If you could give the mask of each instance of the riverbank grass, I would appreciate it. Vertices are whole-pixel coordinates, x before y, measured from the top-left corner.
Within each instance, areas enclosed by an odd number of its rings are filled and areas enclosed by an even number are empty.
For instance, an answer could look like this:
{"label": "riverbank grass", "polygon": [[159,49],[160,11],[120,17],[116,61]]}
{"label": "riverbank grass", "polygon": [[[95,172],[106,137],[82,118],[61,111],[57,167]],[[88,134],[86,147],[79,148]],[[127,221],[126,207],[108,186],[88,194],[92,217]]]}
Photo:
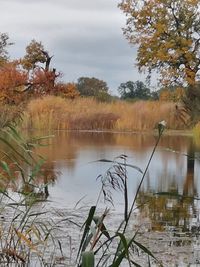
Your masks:
{"label": "riverbank grass", "polygon": [[53,96],[48,96],[31,101],[27,106],[24,117],[22,127],[27,129],[52,130],[104,130],[127,131],[146,131],[154,129],[158,121],[166,120],[169,129],[184,129],[185,125],[177,118],[175,104],[171,102],[151,101],[139,101],[132,103],[121,101],[116,101],[109,103],[101,103],[92,98],[80,98],[73,100],[68,100]]}

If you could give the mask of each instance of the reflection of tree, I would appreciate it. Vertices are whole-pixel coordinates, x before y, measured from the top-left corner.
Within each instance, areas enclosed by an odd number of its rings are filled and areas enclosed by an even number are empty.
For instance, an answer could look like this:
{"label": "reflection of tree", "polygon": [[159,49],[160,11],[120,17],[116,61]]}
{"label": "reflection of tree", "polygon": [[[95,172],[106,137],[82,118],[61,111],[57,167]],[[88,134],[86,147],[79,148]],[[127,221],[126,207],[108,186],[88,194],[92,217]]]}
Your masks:
{"label": "reflection of tree", "polygon": [[[54,163],[52,162],[47,162],[42,165],[42,167],[38,172],[36,176],[32,176],[32,173],[28,166],[24,166],[24,175],[26,171],[26,175],[22,178],[22,177],[19,172],[14,181],[10,180],[9,187],[10,187],[15,191],[17,191],[27,195],[29,194],[37,198],[41,198],[46,199],[49,195],[48,187],[50,184],[54,184],[58,177],[59,173],[55,171]],[[15,188],[13,188],[13,185],[15,185]]]}
{"label": "reflection of tree", "polygon": [[43,183],[44,189],[44,193],[47,198],[49,196],[48,185],[50,184],[54,184],[58,177],[58,174],[60,174],[55,171],[54,163],[52,162],[46,162],[43,166],[42,170],[42,174],[40,179],[42,180],[41,182]]}
{"label": "reflection of tree", "polygon": [[194,182],[194,174],[195,156],[195,151],[193,141],[192,139],[191,141],[188,148],[187,153],[187,173],[184,184],[183,190],[183,194],[185,195],[189,195],[191,196],[196,195],[197,190],[196,189]]}
{"label": "reflection of tree", "polygon": [[42,173],[41,177],[39,178],[39,182],[43,182],[44,184],[51,183],[49,184],[54,184],[58,177],[58,175],[59,173],[55,171],[55,167],[53,162],[45,162],[42,167],[41,173]]}
{"label": "reflection of tree", "polygon": [[[69,132],[63,131],[59,131],[61,132],[56,132],[54,137],[49,139],[45,140],[45,145],[47,142],[47,146],[43,147],[39,147],[36,152],[41,155],[45,157],[49,161],[65,161],[65,166],[69,169],[75,169],[76,159],[79,154],[79,151],[84,150],[87,148],[93,148],[98,152],[106,149],[109,147],[119,147],[129,151],[137,152],[137,157],[143,157],[147,147],[148,147],[150,151],[152,146],[153,148],[155,141],[155,136],[148,134],[118,133],[113,133],[109,132],[105,133],[99,132],[81,132],[73,131]],[[185,152],[189,139],[188,137],[182,136],[177,136],[175,139],[174,136],[169,136],[165,135],[162,139],[160,143],[160,147],[168,148],[172,148],[177,151]],[[164,155],[166,160],[167,154],[170,160],[171,154],[169,153]],[[45,135],[45,133],[41,133],[40,136]]]}
{"label": "reflection of tree", "polygon": [[[145,214],[150,220],[152,224],[152,229],[157,230],[163,231],[166,226],[171,226],[178,227],[182,229],[182,231],[187,231],[190,223],[190,219],[195,213],[194,197],[196,196],[196,187],[194,181],[194,172],[195,156],[193,144],[192,139],[188,146],[187,153],[187,170],[184,181],[182,194],[180,194],[180,191],[174,179],[170,179],[169,174],[166,173],[165,177],[160,178],[163,180],[167,178],[170,183],[167,187],[166,191],[156,194],[150,190],[150,185],[145,191],[141,191],[138,196],[137,203],[141,212]],[[158,189],[162,191],[162,186]]]}
{"label": "reflection of tree", "polygon": [[45,142],[46,146],[44,146],[37,148],[36,153],[47,159],[49,165],[52,161],[53,162],[65,161],[66,165],[69,169],[73,169],[75,166],[75,162],[74,160],[77,156],[77,150],[78,148],[73,137],[74,136],[69,133],[65,133],[61,132],[56,134],[54,138],[52,138],[48,140],[47,138],[48,144],[45,139]]}
{"label": "reflection of tree", "polygon": [[194,199],[190,197],[183,196],[178,193],[178,189],[172,185],[170,186],[169,191],[160,195],[147,191],[148,192],[141,191],[138,196],[137,203],[139,207],[140,212],[150,219],[151,223],[152,230],[164,231],[166,226],[173,226],[177,228],[181,228],[183,231],[187,231],[189,226],[190,219],[192,215],[190,212],[190,207],[194,205]]}

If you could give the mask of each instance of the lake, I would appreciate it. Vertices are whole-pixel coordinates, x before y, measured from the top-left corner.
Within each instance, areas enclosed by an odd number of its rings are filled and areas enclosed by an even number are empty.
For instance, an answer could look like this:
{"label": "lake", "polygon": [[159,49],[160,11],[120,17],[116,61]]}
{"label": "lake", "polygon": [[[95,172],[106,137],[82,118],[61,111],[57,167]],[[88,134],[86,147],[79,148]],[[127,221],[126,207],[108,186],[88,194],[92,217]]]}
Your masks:
{"label": "lake", "polygon": [[[122,192],[122,177],[126,177],[127,181],[128,194],[127,201],[130,209],[144,171],[147,165],[158,137],[157,133],[124,133],[73,131],[57,131],[50,137],[44,140],[43,145],[38,147],[35,152],[46,159],[42,169],[43,174],[35,180],[33,188],[28,187],[21,181],[19,176],[17,180],[12,182],[13,187],[10,191],[11,199],[19,199],[31,189],[39,200],[33,207],[33,216],[39,212],[39,217],[37,216],[35,223],[43,228],[43,222],[53,229],[54,240],[60,240],[44,246],[45,251],[43,259],[47,262],[54,262],[56,266],[75,267],[75,260],[82,233],[80,228],[87,217],[90,207],[97,204],[97,214],[101,215],[108,208],[108,213],[104,222],[110,233],[115,233],[119,225],[124,218],[124,196]],[[163,134],[157,147],[141,187],[125,234],[129,237],[137,233],[135,240],[149,249],[158,260],[162,262],[164,266],[176,267],[199,266],[200,262],[200,210],[199,206],[200,186],[200,142],[196,141],[190,136],[185,136],[178,132],[173,135]],[[142,267],[149,266],[147,254],[134,246],[133,259]],[[14,217],[12,205],[2,210],[1,225],[9,225],[10,220]],[[37,258],[33,255],[34,266],[41,266]],[[43,193],[35,193],[35,185],[39,185]],[[30,136],[43,136],[46,134],[31,132]],[[38,235],[31,226],[32,235],[38,240]],[[151,259],[151,266],[160,266],[155,261]],[[31,169],[24,167],[25,173],[29,173]],[[122,267],[130,266],[123,262]],[[106,183],[110,177],[110,182]],[[31,201],[28,197],[26,201]],[[102,182],[104,186],[102,191]]]}
{"label": "lake", "polygon": [[[150,248],[152,252],[168,266],[197,266],[200,254],[199,235],[200,224],[198,195],[200,195],[199,148],[191,136],[185,136],[177,134],[173,136],[169,135],[162,136],[151,163],[138,197],[137,202],[138,207],[134,212],[131,229],[138,229],[140,234],[139,239],[143,240],[143,244]],[[157,137],[152,134],[126,133],[80,132],[67,132],[63,131],[54,133],[54,137],[48,140],[48,146],[38,148],[37,152],[46,158],[45,169],[48,175],[49,184],[48,189],[49,195],[48,199],[52,201],[51,206],[60,210],[72,210],[76,207],[81,207],[85,208],[95,204],[97,200],[101,187],[100,179],[96,178],[100,175],[104,175],[108,169],[112,167],[112,162],[103,162],[98,160],[119,161],[121,160],[116,158],[121,155],[127,155],[127,164],[136,166],[144,171],[156,141]],[[113,205],[106,203],[102,199],[99,204],[100,209],[107,206],[110,207],[110,218],[112,218],[112,224],[114,224],[114,220],[112,216],[116,216],[117,220],[123,212],[124,202],[121,192],[113,192]],[[131,167],[127,167],[129,202],[129,206],[134,197],[142,175],[137,169]]]}

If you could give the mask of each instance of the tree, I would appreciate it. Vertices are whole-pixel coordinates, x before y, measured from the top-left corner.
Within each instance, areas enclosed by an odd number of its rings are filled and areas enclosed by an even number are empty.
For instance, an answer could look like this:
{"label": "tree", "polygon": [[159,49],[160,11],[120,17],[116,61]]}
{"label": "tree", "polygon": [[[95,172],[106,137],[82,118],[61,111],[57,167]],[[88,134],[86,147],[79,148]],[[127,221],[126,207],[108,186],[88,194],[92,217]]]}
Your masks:
{"label": "tree", "polygon": [[7,48],[10,44],[11,45],[13,44],[9,42],[9,37],[7,33],[0,33],[0,66],[8,60],[8,53]]}
{"label": "tree", "polygon": [[176,86],[167,86],[169,87],[164,87],[159,90],[159,99],[162,101],[166,101],[181,102],[183,98],[184,99],[186,91],[186,89],[182,87]]}
{"label": "tree", "polygon": [[23,59],[22,58],[22,63],[25,69],[30,70],[34,70],[37,66],[38,63],[44,63],[47,61],[47,57],[46,57],[45,53],[49,53],[44,50],[44,47],[41,42],[37,42],[36,40],[32,40],[29,45],[27,45],[26,49],[26,53]]}
{"label": "tree", "polygon": [[196,83],[195,86],[190,86],[186,88],[185,95],[183,98],[184,109],[182,111],[183,116],[185,113],[190,115],[191,118],[189,122],[192,124],[195,124],[199,122],[200,114],[200,83]]}
{"label": "tree", "polygon": [[0,99],[1,103],[8,104],[18,104],[22,101],[24,97],[23,93],[24,87],[27,81],[27,73],[23,70],[21,69],[20,64],[16,61],[12,62],[8,62],[4,64],[0,69]]}
{"label": "tree", "polygon": [[39,96],[49,94],[54,94],[56,83],[56,79],[58,76],[52,71],[45,71],[42,69],[36,69],[34,72],[34,73],[30,79],[29,78],[28,86],[30,86],[31,92],[37,96]]}
{"label": "tree", "polygon": [[77,87],[75,83],[58,83],[55,87],[55,94],[59,96],[61,96],[65,98],[73,99],[77,98],[80,94],[77,89]]}
{"label": "tree", "polygon": [[56,78],[60,76],[60,73],[56,73],[56,69],[55,68],[51,69],[50,66],[51,60],[53,56],[50,56],[48,51],[45,50],[43,44],[40,42],[35,41],[37,40],[32,40],[28,46],[26,48],[26,53],[24,57],[21,61],[23,67],[28,71],[29,75],[29,80],[27,84],[27,91],[31,92],[37,96],[46,94],[50,94],[54,92],[55,90]]}
{"label": "tree", "polygon": [[129,81],[125,83],[121,83],[118,89],[119,92],[122,99],[143,99],[145,100],[150,98],[151,97],[151,93],[149,88],[147,88],[145,84],[141,81],[135,81],[137,82]]}
{"label": "tree", "polygon": [[148,70],[149,74],[154,70],[158,70],[160,74],[160,81],[164,84],[180,84],[193,85],[197,81],[199,77],[198,73],[200,69],[200,0],[121,0],[119,6],[124,13],[126,14],[127,18],[126,26],[123,30],[124,34],[131,44],[139,45],[138,46],[137,58],[139,70]]}
{"label": "tree", "polygon": [[77,88],[80,93],[81,96],[92,96],[97,97],[102,94],[105,93],[109,94],[108,93],[108,87],[106,82],[93,77],[94,78],[84,77],[80,77],[78,80],[77,84]]}

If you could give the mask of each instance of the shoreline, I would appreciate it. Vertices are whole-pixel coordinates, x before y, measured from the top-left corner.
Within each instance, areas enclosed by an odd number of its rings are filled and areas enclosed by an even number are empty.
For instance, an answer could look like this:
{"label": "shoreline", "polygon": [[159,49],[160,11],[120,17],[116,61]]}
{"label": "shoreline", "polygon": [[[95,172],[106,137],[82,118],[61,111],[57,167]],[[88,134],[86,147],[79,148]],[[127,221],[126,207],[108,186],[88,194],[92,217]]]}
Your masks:
{"label": "shoreline", "polygon": [[[35,132],[33,131],[42,132],[46,132],[50,133],[57,132],[71,132],[90,133],[101,133],[120,134],[128,134],[139,135],[137,134],[146,135],[158,135],[158,129],[141,131],[139,130],[125,130],[127,131],[119,130],[105,130],[107,129],[101,130],[97,130],[99,129],[94,130],[90,130],[84,129],[86,130],[72,129],[30,129],[23,129],[21,130],[26,131]],[[165,129],[163,133],[164,136],[191,136],[192,138],[193,134],[192,130],[179,130]]]}

